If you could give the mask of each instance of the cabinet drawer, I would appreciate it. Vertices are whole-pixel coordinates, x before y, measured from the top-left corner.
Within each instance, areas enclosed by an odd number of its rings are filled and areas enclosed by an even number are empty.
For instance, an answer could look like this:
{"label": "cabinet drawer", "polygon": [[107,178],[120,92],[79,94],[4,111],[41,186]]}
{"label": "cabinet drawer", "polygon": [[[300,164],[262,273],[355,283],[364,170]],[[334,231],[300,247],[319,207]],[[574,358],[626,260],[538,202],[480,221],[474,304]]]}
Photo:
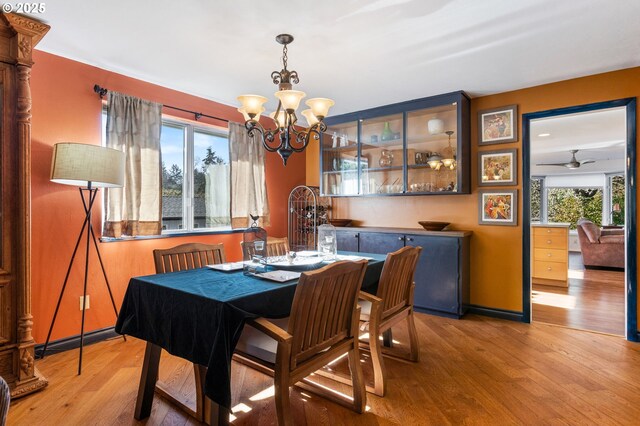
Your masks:
{"label": "cabinet drawer", "polygon": [[546,279],[566,281],[568,272],[568,265],[564,262],[557,262],[535,261],[534,264],[534,277]]}
{"label": "cabinet drawer", "polygon": [[534,260],[537,261],[562,262],[566,263],[568,255],[567,250],[556,249],[538,248],[534,248]]}
{"label": "cabinet drawer", "polygon": [[567,228],[545,227],[533,227],[533,233],[535,237],[542,236],[565,236],[566,238],[567,232]]}
{"label": "cabinet drawer", "polygon": [[535,235],[534,238],[534,248],[544,248],[563,249],[567,249],[568,244],[568,240],[566,235],[558,236],[560,235],[549,235],[539,236]]}

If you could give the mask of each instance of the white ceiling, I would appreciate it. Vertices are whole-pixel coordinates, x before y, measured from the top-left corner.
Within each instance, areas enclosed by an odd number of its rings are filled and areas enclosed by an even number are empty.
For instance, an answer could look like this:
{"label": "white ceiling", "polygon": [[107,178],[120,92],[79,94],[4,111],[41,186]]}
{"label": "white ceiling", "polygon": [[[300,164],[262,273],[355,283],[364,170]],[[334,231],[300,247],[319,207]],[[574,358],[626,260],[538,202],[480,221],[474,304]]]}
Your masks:
{"label": "white ceiling", "polygon": [[235,106],[237,95],[247,93],[263,94],[271,98],[276,89],[269,78],[272,70],[280,70],[281,46],[273,40],[278,33],[291,33],[296,39],[289,49],[289,69],[298,70],[301,82],[297,87],[312,97],[329,97],[336,100],[333,115],[462,89],[474,97],[566,79],[640,65],[640,0],[340,0],[308,1],[167,0],[48,0],[45,14],[33,15],[53,26],[39,49],[147,81]]}
{"label": "white ceiling", "polygon": [[[551,117],[531,121],[530,131],[531,145],[531,175],[546,176],[550,175],[571,174],[620,172],[625,170],[626,140],[626,113],[624,107]],[[571,161],[571,149],[577,149],[576,158],[579,162],[587,159],[596,160],[595,163],[581,165],[578,169],[570,169],[560,166],[536,166],[540,163],[558,163]]]}

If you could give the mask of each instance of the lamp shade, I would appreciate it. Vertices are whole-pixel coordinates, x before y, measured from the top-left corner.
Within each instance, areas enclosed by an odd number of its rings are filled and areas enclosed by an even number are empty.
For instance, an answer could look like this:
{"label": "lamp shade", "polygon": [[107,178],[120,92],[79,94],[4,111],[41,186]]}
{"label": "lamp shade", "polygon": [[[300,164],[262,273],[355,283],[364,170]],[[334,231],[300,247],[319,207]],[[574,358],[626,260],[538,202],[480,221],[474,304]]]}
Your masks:
{"label": "lamp shade", "polygon": [[269,118],[270,116],[277,124],[279,128],[282,128],[286,127],[287,121],[287,116],[285,111],[281,110],[280,110],[277,117],[276,118],[276,113],[275,111],[269,114]]}
{"label": "lamp shade", "polygon": [[267,102],[268,99],[265,97],[257,95],[242,95],[237,98],[242,104],[242,107],[248,115],[254,114],[255,115],[260,114],[263,110],[263,104]]}
{"label": "lamp shade", "polygon": [[[242,114],[245,121],[249,121],[252,120],[252,119],[249,115],[245,110],[244,107],[239,107],[241,108],[236,109]],[[262,107],[257,114],[253,117],[253,120],[257,121],[259,121],[261,115],[265,110],[264,106]]]}
{"label": "lamp shade", "polygon": [[88,186],[89,181],[93,187],[122,187],[124,182],[124,175],[125,157],[123,152],[118,150],[99,146],[75,143],[59,143],[54,145],[51,169],[51,181],[62,184],[80,186]]}
{"label": "lamp shade", "polygon": [[306,95],[303,91],[289,90],[282,90],[275,93],[275,97],[279,99],[281,103],[283,108],[289,112],[295,111],[298,107],[300,102]]}
{"label": "lamp shade", "polygon": [[325,98],[314,98],[306,101],[306,105],[310,107],[313,113],[316,117],[320,119],[324,119],[328,114],[329,110],[335,103],[333,100]]}
{"label": "lamp shade", "polygon": [[301,113],[305,118],[309,126],[312,126],[319,122],[318,118],[314,115],[311,109],[308,109],[301,111]]}

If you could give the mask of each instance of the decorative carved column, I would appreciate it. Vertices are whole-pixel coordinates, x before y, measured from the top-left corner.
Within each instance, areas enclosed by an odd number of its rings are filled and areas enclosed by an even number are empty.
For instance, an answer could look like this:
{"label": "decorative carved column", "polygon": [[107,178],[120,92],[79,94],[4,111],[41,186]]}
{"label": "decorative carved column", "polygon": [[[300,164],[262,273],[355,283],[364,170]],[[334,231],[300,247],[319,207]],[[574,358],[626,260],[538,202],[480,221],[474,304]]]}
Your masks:
{"label": "decorative carved column", "polygon": [[[11,274],[16,279],[11,283],[15,300],[15,313],[11,317],[15,324],[14,340],[0,347],[0,351],[6,348],[14,351],[12,373],[7,375],[13,398],[44,388],[48,382],[40,376],[34,364],[34,340],[32,335],[33,319],[31,312],[31,210],[30,206],[31,196],[30,185],[31,177],[31,106],[30,77],[33,48],[48,31],[49,26],[27,17],[11,14],[2,14],[0,21],[0,36],[9,39],[5,49],[0,52],[0,61],[9,66],[9,72],[13,74],[12,82],[2,87],[5,91],[2,122],[11,127],[12,132],[3,134],[3,139],[9,137],[10,141],[2,140],[3,151],[7,151],[6,147],[11,146],[12,157],[16,162],[11,176],[1,176],[12,180],[15,193],[10,210],[13,233],[3,234],[3,245],[11,247]],[[16,112],[12,118],[7,116],[12,112]],[[6,90],[12,95],[6,97]]]}

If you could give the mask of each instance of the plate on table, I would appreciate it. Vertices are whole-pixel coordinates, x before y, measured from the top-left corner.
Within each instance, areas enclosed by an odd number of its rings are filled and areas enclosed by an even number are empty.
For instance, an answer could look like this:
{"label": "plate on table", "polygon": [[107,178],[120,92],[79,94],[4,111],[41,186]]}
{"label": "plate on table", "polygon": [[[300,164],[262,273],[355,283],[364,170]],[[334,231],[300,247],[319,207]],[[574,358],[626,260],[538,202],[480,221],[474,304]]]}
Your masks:
{"label": "plate on table", "polygon": [[306,251],[302,251],[296,252],[297,257],[313,257],[324,256],[318,251],[304,250]]}
{"label": "plate on table", "polygon": [[323,265],[323,257],[309,257],[295,258],[290,262],[286,257],[282,256],[283,257],[276,257],[268,258],[265,265],[281,270],[298,271],[313,270]]}
{"label": "plate on table", "polygon": [[216,264],[211,264],[205,266],[207,267],[216,270],[228,272],[242,270],[244,265],[244,262],[240,261],[241,262],[235,262]]}
{"label": "plate on table", "polygon": [[280,271],[273,271],[261,273],[254,274],[254,276],[272,281],[279,282],[285,282],[300,278],[301,273],[293,271],[282,270]]}

